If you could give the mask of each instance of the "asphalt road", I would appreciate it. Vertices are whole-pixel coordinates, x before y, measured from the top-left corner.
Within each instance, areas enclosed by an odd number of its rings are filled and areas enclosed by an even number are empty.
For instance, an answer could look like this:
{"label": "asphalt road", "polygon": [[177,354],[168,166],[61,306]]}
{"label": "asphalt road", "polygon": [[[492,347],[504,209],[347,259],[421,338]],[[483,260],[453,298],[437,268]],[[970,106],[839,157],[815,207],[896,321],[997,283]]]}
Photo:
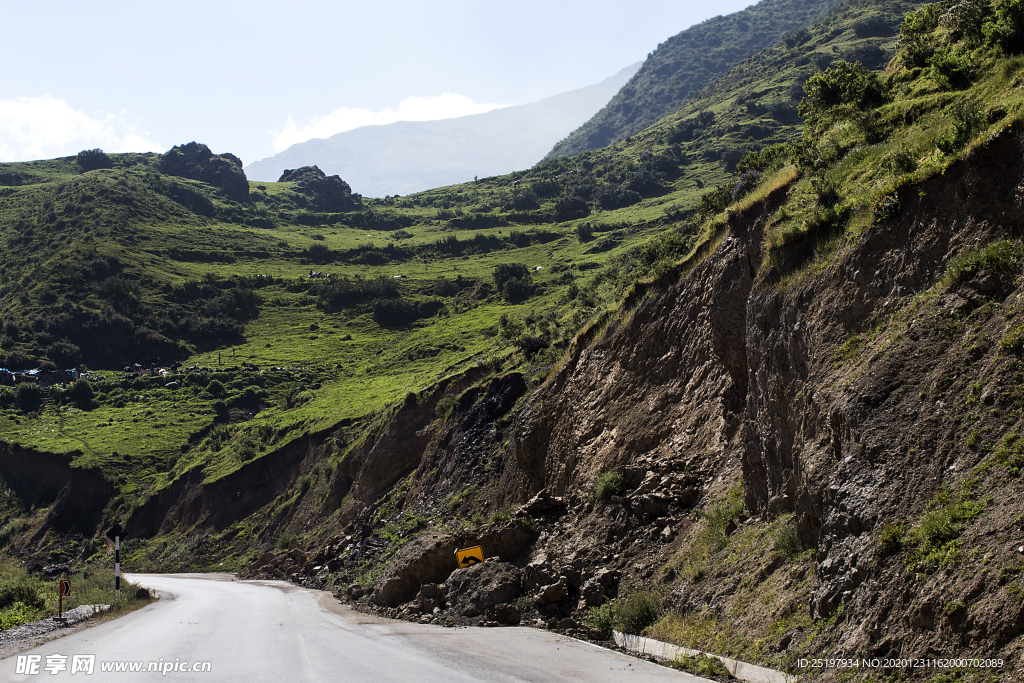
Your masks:
{"label": "asphalt road", "polygon": [[[301,589],[284,582],[239,582],[222,577],[178,575],[134,575],[131,580],[157,590],[162,599],[129,615],[89,628],[22,653],[21,657],[40,655],[38,673],[17,673],[18,655],[0,661],[0,676],[9,681],[192,681],[262,683],[309,682],[408,683],[429,682],[448,683],[574,681],[593,683],[628,681],[690,683],[706,680],[569,638],[532,628],[448,628],[382,619],[361,614],[337,602],[329,593]],[[106,672],[102,669],[120,662],[156,663],[160,671]],[[92,676],[82,670],[72,673],[78,655],[78,667],[87,666],[88,655],[95,655]],[[197,662],[209,662],[208,672],[182,671],[183,662],[192,667]],[[46,668],[51,662],[66,669],[51,674]]]}

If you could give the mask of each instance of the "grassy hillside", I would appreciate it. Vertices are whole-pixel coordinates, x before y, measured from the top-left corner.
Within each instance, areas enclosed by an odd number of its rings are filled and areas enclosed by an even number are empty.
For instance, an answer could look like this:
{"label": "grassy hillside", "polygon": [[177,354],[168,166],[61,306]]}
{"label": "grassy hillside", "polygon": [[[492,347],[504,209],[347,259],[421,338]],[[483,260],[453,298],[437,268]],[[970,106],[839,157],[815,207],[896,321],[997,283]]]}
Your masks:
{"label": "grassy hillside", "polygon": [[[729,16],[719,16],[685,30],[663,42],[650,54],[639,70],[600,112],[553,148],[547,158],[574,155],[615,143],[648,127],[686,102],[741,61],[783,38],[789,46],[795,46],[806,41],[806,29],[814,24],[832,8],[840,4],[840,0],[764,0]],[[874,34],[891,35],[890,26],[881,23],[860,25],[859,34],[864,38]]]}
{"label": "grassy hillside", "polygon": [[[130,559],[149,568],[274,566],[275,577],[306,573],[322,587],[376,581],[409,540],[426,530],[477,535],[510,519],[513,486],[554,483],[566,490],[567,520],[521,518],[524,538],[543,526],[536,552],[587,546],[576,577],[606,568],[623,576],[622,592],[599,627],[621,626],[632,595],[659,581],[677,601],[639,626],[667,639],[793,670],[797,656],[861,650],[867,613],[886,628],[886,653],[945,652],[1002,632],[1020,606],[1019,534],[1000,536],[1019,517],[1021,325],[1016,322],[1022,257],[1018,236],[962,227],[972,241],[926,254],[892,244],[912,205],[935,204],[920,222],[941,238],[944,200],[922,196],[994,149],[1014,153],[1024,112],[1024,15],[1017,0],[935,4],[853,1],[837,9],[791,46],[783,43],[754,55],[658,124],[612,146],[505,176],[378,201],[349,194],[342,210],[324,211],[302,183],[250,183],[249,201],[233,201],[210,183],[166,174],[157,156],[115,155],[91,171],[88,158],[0,166],[3,348],[7,365],[85,362],[96,378],[57,391],[1,388],[0,438],[32,450],[72,453],[76,464],[96,466],[117,489],[108,518],[139,510],[190,477],[214,500],[244,501],[250,472],[290,445],[314,464],[254,513],[219,528],[182,529],[152,520],[166,535],[132,545]],[[659,375],[658,344],[740,360],[724,374],[759,387],[769,406],[749,403],[753,390],[724,398],[721,420],[684,421],[720,398],[703,374],[668,378],[674,392],[611,397],[628,408],[627,419],[609,415],[594,393],[560,396],[575,378],[607,388],[633,349],[612,349],[616,326],[636,332],[640,378]],[[640,311],[675,310],[661,300],[670,287],[701,289],[686,279],[739,224],[747,224],[751,259],[734,244],[724,252],[750,287],[750,297],[723,302],[745,312],[754,298],[764,316],[738,326],[723,312],[703,341],[676,320],[643,320]],[[780,480],[755,482],[732,446],[746,419],[766,435],[755,456],[806,438],[808,491],[784,479],[795,471],[774,461]],[[47,514],[6,495],[6,542],[25,545],[46,524]],[[201,368],[185,375],[124,378],[123,365],[158,356]],[[898,594],[934,598],[933,621],[893,626]],[[879,282],[890,253],[923,260],[918,279]],[[898,36],[865,36],[858,28],[910,9]],[[990,605],[991,629],[958,630],[978,595]],[[839,465],[885,464],[867,490]],[[574,598],[545,617],[601,618],[578,608]],[[773,381],[794,366],[789,353],[813,370],[800,380]],[[861,528],[845,514],[861,504],[880,508]],[[557,429],[573,435],[562,452],[542,447]],[[817,292],[854,311],[837,323]],[[83,552],[78,543],[51,539],[63,559]],[[999,582],[968,591],[990,562]],[[317,551],[268,557],[296,540]],[[857,541],[862,564],[838,574],[850,550]],[[679,335],[681,342],[646,336],[649,323]],[[536,589],[562,581],[554,563]],[[691,292],[703,315],[717,307]],[[1019,198],[999,196],[1000,206],[1019,208]],[[812,501],[798,510],[787,490]],[[507,371],[523,373],[518,390]]]}
{"label": "grassy hillside", "polygon": [[[0,388],[0,431],[7,441],[42,450],[79,453],[80,463],[100,466],[130,491],[149,489],[194,466],[219,477],[305,433],[371,414],[470,366],[524,367],[538,382],[579,330],[614,307],[636,280],[664,272],[695,245],[702,222],[732,201],[735,165],[746,152],[801,134],[793,109],[797,84],[812,70],[844,55],[888,53],[895,39],[863,38],[858,27],[878,21],[880,6],[891,12],[916,4],[853,2],[808,31],[799,44],[776,46],[745,62],[678,112],[631,140],[578,157],[556,159],[519,173],[397,198],[365,200],[346,211],[324,211],[295,183],[250,183],[249,201],[232,201],[219,186],[160,172],[160,155],[111,155],[97,167],[86,157],[1,166],[0,237],[9,247],[0,258],[0,367],[87,366],[94,378],[77,393],[55,388],[45,397],[26,388]],[[174,361],[202,370],[185,376],[122,378],[124,366],[167,367]]]}

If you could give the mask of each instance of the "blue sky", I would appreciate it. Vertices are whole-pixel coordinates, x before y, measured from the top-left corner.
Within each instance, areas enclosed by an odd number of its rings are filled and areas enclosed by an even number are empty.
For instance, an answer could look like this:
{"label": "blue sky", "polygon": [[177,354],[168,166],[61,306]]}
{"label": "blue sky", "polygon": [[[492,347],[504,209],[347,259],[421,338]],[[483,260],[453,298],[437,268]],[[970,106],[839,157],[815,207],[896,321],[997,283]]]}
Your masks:
{"label": "blue sky", "polygon": [[58,1],[42,3],[5,3],[2,34],[9,65],[0,84],[0,161],[52,158],[99,146],[107,151],[161,151],[193,139],[238,155],[247,163],[272,155],[291,143],[363,125],[406,119],[442,118],[479,112],[503,105],[521,104],[597,82],[642,59],[668,37],[709,17],[744,9],[751,0],[710,2],[650,0],[521,1],[514,3],[387,0],[364,2],[297,0],[287,3],[263,1],[83,2]]}

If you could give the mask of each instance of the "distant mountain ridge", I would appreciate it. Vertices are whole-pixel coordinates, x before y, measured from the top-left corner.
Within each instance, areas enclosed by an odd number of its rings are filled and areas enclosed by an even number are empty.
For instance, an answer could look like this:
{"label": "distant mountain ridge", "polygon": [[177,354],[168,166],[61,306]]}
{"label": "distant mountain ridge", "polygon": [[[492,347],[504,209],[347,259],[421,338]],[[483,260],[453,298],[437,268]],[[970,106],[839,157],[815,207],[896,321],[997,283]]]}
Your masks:
{"label": "distant mountain ridge", "polygon": [[786,33],[807,27],[815,23],[843,0],[762,0],[757,4],[727,16],[718,16],[684,30],[662,43],[643,63],[639,70],[599,113],[552,148],[544,159],[573,155],[613,144],[654,124],[744,59],[773,44]]}
{"label": "distant mountain ridge", "polygon": [[504,174],[531,167],[543,157],[555,142],[593,116],[641,66],[637,62],[599,83],[523,105],[504,108],[482,114],[435,121],[401,122],[386,125],[362,127],[323,139],[315,139],[293,145],[279,154],[253,163],[244,169],[252,180],[277,181],[284,169],[316,165],[329,175],[338,174],[358,192],[367,196],[403,195],[489,176]]}

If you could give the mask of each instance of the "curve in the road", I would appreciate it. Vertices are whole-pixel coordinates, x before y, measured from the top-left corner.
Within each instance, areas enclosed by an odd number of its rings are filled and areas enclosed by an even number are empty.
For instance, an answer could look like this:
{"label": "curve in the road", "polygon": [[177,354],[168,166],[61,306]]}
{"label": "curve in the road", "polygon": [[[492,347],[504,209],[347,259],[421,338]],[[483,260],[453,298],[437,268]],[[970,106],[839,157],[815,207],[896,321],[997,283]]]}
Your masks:
{"label": "curve in the road", "polygon": [[[631,681],[681,683],[705,680],[553,633],[527,628],[447,628],[381,619],[359,613],[337,602],[330,594],[302,589],[283,582],[243,582],[224,577],[177,575],[134,575],[131,580],[156,590],[162,599],[129,615],[51,642],[21,655],[22,668],[32,665],[29,656],[38,656],[39,674],[18,672],[18,656],[0,661],[0,674],[8,681],[204,681],[222,683],[278,683],[290,681],[344,683],[452,683],[576,681],[590,683]],[[209,662],[209,672],[104,672],[102,668],[118,662],[158,663],[161,668],[173,663]],[[96,655],[93,676],[70,671],[75,655]],[[53,655],[65,656],[65,670],[49,673],[45,668]]]}

